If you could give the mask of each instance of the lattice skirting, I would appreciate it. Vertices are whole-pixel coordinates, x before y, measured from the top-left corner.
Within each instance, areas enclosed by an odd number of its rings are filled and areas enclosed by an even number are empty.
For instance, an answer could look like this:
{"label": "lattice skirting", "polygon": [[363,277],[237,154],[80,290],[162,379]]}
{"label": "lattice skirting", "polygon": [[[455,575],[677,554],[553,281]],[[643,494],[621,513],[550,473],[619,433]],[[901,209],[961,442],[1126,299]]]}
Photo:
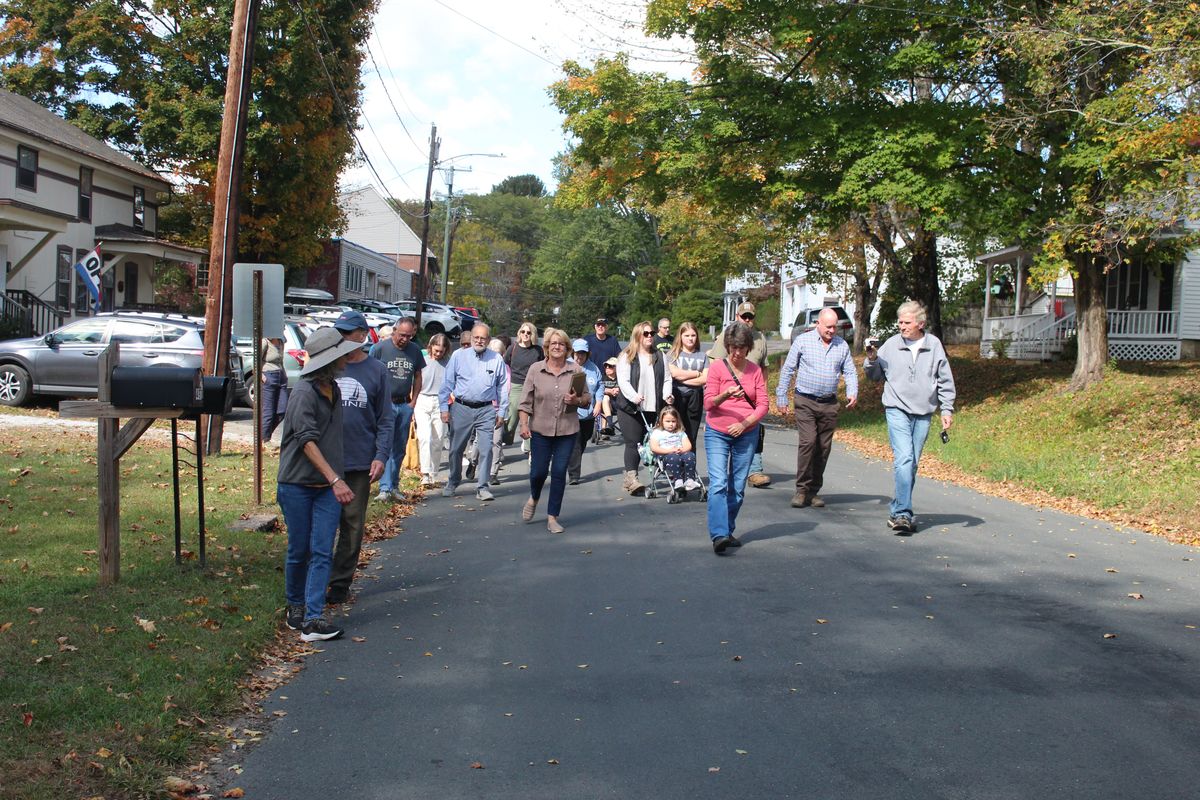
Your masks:
{"label": "lattice skirting", "polygon": [[1140,361],[1180,360],[1181,354],[1180,341],[1163,342],[1159,341],[1117,341],[1109,340],[1109,357],[1119,360]]}

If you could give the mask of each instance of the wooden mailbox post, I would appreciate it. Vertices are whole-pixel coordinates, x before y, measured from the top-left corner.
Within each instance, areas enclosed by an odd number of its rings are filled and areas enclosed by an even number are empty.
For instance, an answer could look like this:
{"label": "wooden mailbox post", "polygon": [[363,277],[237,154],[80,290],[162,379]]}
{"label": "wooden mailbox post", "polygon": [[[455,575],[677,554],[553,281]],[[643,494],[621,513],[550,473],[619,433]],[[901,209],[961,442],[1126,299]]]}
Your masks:
{"label": "wooden mailbox post", "polygon": [[[187,409],[165,408],[122,408],[111,404],[111,381],[113,369],[119,364],[119,344],[113,342],[99,356],[99,377],[97,401],[62,401],[59,406],[60,418],[97,418],[97,455],[99,522],[99,582],[102,586],[114,584],[120,579],[120,459],[152,424],[158,418],[176,419],[187,413]],[[122,418],[127,420],[124,426],[119,425]]]}

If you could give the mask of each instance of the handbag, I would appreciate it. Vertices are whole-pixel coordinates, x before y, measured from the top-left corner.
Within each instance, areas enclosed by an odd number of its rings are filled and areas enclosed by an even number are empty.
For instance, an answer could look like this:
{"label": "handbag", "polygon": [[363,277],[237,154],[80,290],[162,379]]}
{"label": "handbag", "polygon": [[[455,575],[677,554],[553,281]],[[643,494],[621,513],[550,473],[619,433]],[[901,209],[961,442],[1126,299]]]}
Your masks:
{"label": "handbag", "polygon": [[403,469],[407,469],[419,471],[420,469],[419,444],[417,438],[415,420],[410,423],[410,428],[405,452],[401,467]]}

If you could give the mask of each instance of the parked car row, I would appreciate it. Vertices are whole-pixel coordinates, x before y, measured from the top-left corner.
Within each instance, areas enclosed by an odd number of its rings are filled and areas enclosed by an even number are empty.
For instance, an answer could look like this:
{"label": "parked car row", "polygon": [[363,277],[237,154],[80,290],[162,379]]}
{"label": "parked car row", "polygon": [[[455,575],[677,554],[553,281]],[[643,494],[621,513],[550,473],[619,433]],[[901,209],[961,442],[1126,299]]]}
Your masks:
{"label": "parked car row", "polygon": [[[204,318],[153,312],[109,312],[74,321],[40,337],[0,341],[0,405],[21,406],[35,394],[70,396],[95,396],[98,389],[98,357],[110,343],[120,342],[120,366],[202,367],[204,348]],[[228,374],[234,379],[236,396],[244,401],[247,395],[241,356],[231,347]]]}

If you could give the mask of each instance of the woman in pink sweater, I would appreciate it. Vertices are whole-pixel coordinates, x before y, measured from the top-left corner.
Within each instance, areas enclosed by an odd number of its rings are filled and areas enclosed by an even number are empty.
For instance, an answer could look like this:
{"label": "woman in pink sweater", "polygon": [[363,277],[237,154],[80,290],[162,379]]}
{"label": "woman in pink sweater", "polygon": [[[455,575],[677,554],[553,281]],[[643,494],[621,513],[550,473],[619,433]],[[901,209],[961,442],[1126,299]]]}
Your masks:
{"label": "woman in pink sweater", "polygon": [[704,391],[704,407],[707,419],[705,443],[709,485],[707,508],[708,529],[715,554],[722,554],[728,547],[740,547],[741,543],[734,535],[736,519],[742,505],[744,489],[758,437],[757,427],[770,406],[762,370],[746,358],[753,344],[753,333],[747,325],[737,322],[725,329],[723,341],[728,357],[711,363]]}

